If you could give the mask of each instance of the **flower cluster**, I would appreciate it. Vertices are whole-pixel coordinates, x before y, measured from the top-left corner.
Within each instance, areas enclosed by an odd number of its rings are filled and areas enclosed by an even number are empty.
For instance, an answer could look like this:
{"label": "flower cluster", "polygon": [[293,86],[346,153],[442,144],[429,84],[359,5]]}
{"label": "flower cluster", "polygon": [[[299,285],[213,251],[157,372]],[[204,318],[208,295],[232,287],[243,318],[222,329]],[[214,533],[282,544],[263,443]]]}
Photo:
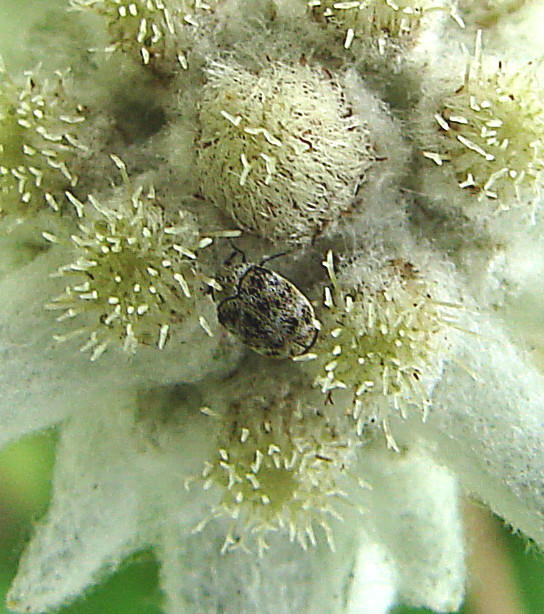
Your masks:
{"label": "flower cluster", "polygon": [[0,216],[12,215],[17,222],[42,209],[47,207],[59,212],[62,204],[59,199],[63,189],[75,186],[77,182],[76,168],[78,154],[85,150],[80,138],[80,123],[85,120],[85,109],[68,98],[64,86],[65,76],[58,71],[49,81],[29,72],[25,74],[24,86],[14,84],[0,60]]}
{"label": "flower cluster", "polygon": [[[308,364],[309,369],[320,369],[314,381],[322,392],[330,396],[338,389],[349,389],[353,394],[351,412],[360,435],[369,424],[376,423],[382,425],[390,446],[397,447],[389,433],[388,416],[392,408],[405,416],[405,408],[410,405],[418,406],[425,415],[429,405],[429,394],[441,371],[441,360],[448,345],[448,319],[445,313],[447,305],[433,296],[433,285],[412,263],[399,259],[382,262],[378,259],[374,267],[362,266],[356,262],[346,265],[338,278],[334,270],[333,255],[330,251],[324,263],[332,283],[325,287],[323,306],[317,314],[322,324],[319,339],[312,351],[316,354],[316,361]],[[354,275],[359,276],[355,286],[349,279]]]}
{"label": "flower cluster", "polygon": [[[89,206],[85,206],[69,193],[69,198],[79,214],[78,233],[71,236],[75,254],[73,262],[60,268],[57,274],[70,280],[63,293],[47,305],[51,309],[64,311],[57,321],[77,319],[82,325],[65,334],[55,336],[59,342],[83,333],[89,338],[80,350],[91,350],[91,360],[96,360],[112,342],[121,344],[125,351],[134,353],[139,342],[164,348],[172,324],[179,324],[197,313],[196,285],[203,279],[196,276],[196,251],[211,244],[212,238],[200,237],[196,222],[191,216],[180,210],[178,222],[174,225],[167,223],[163,210],[155,203],[155,193],[152,187],[146,192],[142,186],[132,188],[124,164],[117,158],[113,158],[123,174],[124,183],[105,206],[89,195]],[[44,233],[44,237],[54,243],[60,241],[55,235]],[[207,322],[202,319],[202,326],[211,335]]]}
{"label": "flower cluster", "polygon": [[214,457],[206,461],[201,476],[204,488],[219,487],[220,499],[196,530],[201,531],[211,519],[224,517],[232,520],[226,536],[222,551],[240,547],[247,548],[251,546],[250,539],[254,539],[260,553],[269,547],[265,537],[272,532],[284,531],[304,549],[317,543],[314,528],[319,527],[323,531],[330,546],[334,549],[334,535],[328,520],[341,518],[339,510],[345,495],[340,486],[350,479],[345,475],[355,458],[356,440],[345,420],[331,411],[324,411],[319,398],[306,401],[304,397],[305,384],[281,377],[284,382],[276,392],[272,393],[267,383],[261,384],[262,394],[254,387],[247,392],[239,378],[235,385],[240,392],[226,403],[221,414],[211,413],[219,421],[217,451]]}
{"label": "flower cluster", "polygon": [[355,1],[336,2],[335,0],[306,0],[308,9],[315,20],[331,28],[343,38],[343,45],[346,49],[350,48],[354,39],[361,41],[369,40],[378,45],[379,52],[383,55],[389,46],[398,47],[413,44],[418,34],[427,13],[431,13],[438,10],[447,11],[452,8],[448,3],[438,0],[407,0],[393,1],[389,0]]}
{"label": "flower cluster", "polygon": [[185,54],[179,47],[179,31],[183,26],[194,27],[198,26],[197,14],[212,10],[217,1],[185,0],[180,1],[164,0],[136,0],[132,1],[118,0],[69,0],[74,9],[95,12],[106,20],[110,36],[109,52],[119,50],[133,54],[145,65],[161,63],[175,55],[182,68],[187,68],[187,59]]}
{"label": "flower cluster", "polygon": [[508,209],[518,206],[536,206],[540,200],[544,168],[544,120],[542,116],[542,91],[537,78],[538,65],[530,64],[518,70],[508,67],[501,61],[481,63],[481,34],[479,34],[475,56],[468,67],[464,82],[441,97],[434,114],[436,133],[424,146],[422,155],[439,166],[444,166],[451,178],[468,197],[463,209],[464,213],[473,216],[485,216],[494,211]]}

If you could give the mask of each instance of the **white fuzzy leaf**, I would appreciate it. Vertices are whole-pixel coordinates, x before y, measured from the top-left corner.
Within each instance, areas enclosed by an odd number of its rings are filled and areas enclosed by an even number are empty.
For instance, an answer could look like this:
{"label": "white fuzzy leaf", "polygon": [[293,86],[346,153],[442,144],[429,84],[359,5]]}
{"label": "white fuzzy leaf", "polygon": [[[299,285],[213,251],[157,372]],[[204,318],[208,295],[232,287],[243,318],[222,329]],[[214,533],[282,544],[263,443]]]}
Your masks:
{"label": "white fuzzy leaf", "polygon": [[405,441],[420,438],[436,458],[447,465],[456,473],[466,490],[491,507],[493,511],[540,544],[544,545],[544,496],[542,487],[544,470],[544,378],[510,342],[497,322],[483,323],[478,336],[470,336],[460,357],[461,365],[451,363],[435,392],[433,406],[428,423],[423,425],[411,419],[395,431]]}
{"label": "white fuzzy leaf", "polygon": [[100,578],[101,570],[113,568],[126,556],[138,547],[138,504],[133,481],[127,478],[134,463],[131,449],[127,447],[118,423],[124,420],[123,414],[112,412],[108,421],[104,421],[104,411],[100,417],[95,414],[78,414],[65,425],[57,453],[53,500],[47,518],[40,524],[21,561],[18,573],[8,596],[8,602],[13,609],[28,612],[40,612],[56,608],[75,597]]}
{"label": "white fuzzy leaf", "polygon": [[358,558],[361,578],[356,577],[353,582],[352,603],[358,593],[369,594],[381,587],[379,594],[384,601],[391,597],[390,593],[394,588],[399,602],[440,611],[456,611],[463,600],[465,573],[463,533],[458,503],[458,491],[455,479],[448,470],[438,465],[426,454],[416,449],[400,454],[385,450],[381,441],[361,455],[360,472],[373,488],[364,494],[363,504],[367,512],[362,516],[361,552],[382,548],[376,569],[383,577],[378,586],[361,588],[357,584],[367,581],[368,565],[361,563],[361,553]]}

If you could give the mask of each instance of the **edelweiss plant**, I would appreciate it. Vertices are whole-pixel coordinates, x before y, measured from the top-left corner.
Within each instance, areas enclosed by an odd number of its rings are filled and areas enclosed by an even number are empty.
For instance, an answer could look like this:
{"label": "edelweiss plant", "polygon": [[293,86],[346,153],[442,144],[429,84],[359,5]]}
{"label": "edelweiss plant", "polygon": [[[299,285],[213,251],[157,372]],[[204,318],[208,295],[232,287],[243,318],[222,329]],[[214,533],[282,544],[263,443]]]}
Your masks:
{"label": "edelweiss plant", "polygon": [[[541,10],[535,3],[481,3],[475,12],[465,2],[293,2],[286,0],[225,0],[219,2],[55,0],[55,52],[46,55],[37,77],[2,67],[0,89],[0,244],[1,444],[55,424],[60,431],[51,505],[27,546],[6,602],[13,612],[52,612],[85,591],[132,553],[152,546],[159,561],[165,612],[233,612],[386,613],[398,602],[453,613],[463,603],[466,577],[460,497],[473,495],[539,546],[544,544],[542,480],[544,425],[541,343],[514,306],[538,301],[543,259],[541,240],[542,120],[541,62],[520,45],[495,56],[506,23],[534,21]],[[28,3],[28,58],[41,54],[32,32],[44,22]],[[73,27],[87,31],[88,38],[67,44]],[[73,56],[80,58],[69,81],[64,76]]]}

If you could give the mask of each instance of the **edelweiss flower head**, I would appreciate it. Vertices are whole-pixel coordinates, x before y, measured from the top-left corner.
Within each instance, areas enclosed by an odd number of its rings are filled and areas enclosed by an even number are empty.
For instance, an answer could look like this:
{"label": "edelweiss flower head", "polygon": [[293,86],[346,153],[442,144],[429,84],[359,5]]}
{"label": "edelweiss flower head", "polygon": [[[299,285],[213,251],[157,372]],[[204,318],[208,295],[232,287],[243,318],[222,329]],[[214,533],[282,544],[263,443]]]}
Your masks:
{"label": "edelweiss flower head", "polygon": [[320,68],[302,63],[266,62],[256,74],[234,62],[212,62],[207,69],[208,80],[203,89],[200,105],[200,134],[197,141],[197,165],[202,195],[231,216],[241,228],[262,237],[293,242],[307,242],[322,232],[352,206],[355,196],[374,160],[367,129],[353,114],[338,81]]}
{"label": "edelweiss flower head", "polygon": [[413,264],[402,259],[390,260],[376,259],[374,266],[369,265],[370,258],[362,265],[356,261],[344,267],[336,277],[331,251],[324,262],[333,285],[325,287],[323,308],[317,313],[322,328],[313,350],[317,357],[315,361],[306,363],[310,370],[318,369],[315,383],[329,397],[336,389],[353,391],[353,403],[350,411],[357,424],[357,431],[360,435],[368,424],[377,423],[383,426],[390,445],[396,447],[389,435],[387,417],[392,408],[404,416],[406,407],[411,404],[418,406],[425,415],[429,404],[429,394],[441,371],[441,362],[448,344],[448,320],[444,312],[446,305],[436,298],[436,285],[426,279]]}
{"label": "edelweiss flower head", "polygon": [[260,553],[267,547],[266,535],[281,530],[306,549],[308,544],[317,545],[313,528],[321,527],[330,546],[334,548],[334,534],[328,523],[331,518],[341,519],[339,508],[345,495],[341,488],[346,481],[346,473],[354,458],[356,443],[345,418],[319,408],[324,403],[317,397],[307,402],[301,394],[305,385],[288,371],[279,369],[274,373],[280,384],[271,388],[269,381],[263,381],[260,385],[248,384],[248,373],[237,372],[233,385],[239,392],[226,398],[220,415],[212,413],[219,421],[217,451],[214,457],[206,461],[201,477],[205,489],[220,487],[220,501],[196,529],[201,531],[211,519],[224,517],[232,520],[223,547],[223,552],[238,547],[249,548],[254,539]]}
{"label": "edelweiss flower head", "polygon": [[[79,202],[73,195],[68,195],[80,215],[79,232],[70,237],[76,253],[73,262],[60,268],[58,274],[70,280],[63,293],[54,299],[47,308],[65,311],[56,321],[75,320],[83,325],[65,334],[57,335],[57,341],[64,341],[76,335],[85,334],[89,338],[81,350],[91,350],[91,360],[96,360],[112,342],[120,343],[125,351],[134,353],[139,342],[163,348],[172,326],[179,326],[189,317],[197,318],[198,304],[196,285],[204,279],[196,276],[197,250],[211,244],[211,238],[200,237],[196,222],[191,216],[180,210],[178,223],[172,226],[166,221],[163,211],[155,202],[154,188],[145,193],[142,186],[135,188],[131,186],[123,162],[113,157],[123,174],[124,184],[108,204],[104,205],[89,195],[90,207]],[[44,237],[55,243],[59,240],[56,236],[44,232]],[[201,319],[202,326],[211,334],[205,320]]]}
{"label": "edelweiss flower head", "polygon": [[77,154],[85,148],[79,140],[79,124],[84,121],[84,109],[69,100],[64,88],[65,75],[59,72],[55,73],[52,79],[42,79],[30,72],[25,73],[25,84],[21,88],[11,80],[0,59],[0,217],[10,215],[20,220],[44,208],[50,208],[58,212],[61,206],[58,199],[62,190],[77,185],[75,166]]}
{"label": "edelweiss flower head", "polygon": [[540,199],[544,167],[543,157],[544,141],[543,91],[538,82],[538,64],[531,63],[519,70],[508,69],[501,61],[483,66],[481,55],[481,31],[478,35],[475,56],[469,65],[464,83],[457,87],[451,86],[451,91],[442,97],[434,112],[435,134],[423,145],[423,155],[450,175],[451,186],[456,186],[465,193],[463,212],[472,217],[484,217],[495,211],[537,205]]}
{"label": "edelweiss flower head", "polygon": [[[336,44],[348,38],[307,18],[304,3],[285,0],[224,0],[199,30],[181,26],[180,3],[73,0],[82,9],[107,9],[117,37],[112,46],[138,56],[138,65],[86,53],[75,76],[81,96],[93,110],[93,122],[84,121],[85,139],[96,144],[78,170],[79,186],[59,185],[75,209],[53,219],[41,236],[51,245],[27,248],[14,233],[0,239],[0,347],[5,358],[0,374],[0,443],[4,444],[40,429],[58,425],[60,431],[51,505],[27,546],[8,597],[10,607],[27,612],[49,612],[75,598],[134,552],[152,547],[160,564],[159,578],[166,612],[281,612],[385,614],[401,602],[440,611],[454,611],[463,599],[466,578],[460,490],[477,497],[527,536],[544,545],[543,498],[544,378],[498,305],[491,315],[489,258],[495,246],[479,224],[464,220],[462,203],[493,201],[492,196],[444,185],[460,164],[485,147],[473,135],[453,144],[464,152],[433,167],[421,154],[425,140],[441,146],[462,124],[442,107],[466,92],[444,85],[444,64],[463,40],[458,28],[444,29],[443,46],[427,23],[446,23],[448,12],[427,3],[328,3],[333,15],[380,7],[365,28],[385,23],[385,9],[394,10],[389,33],[354,37],[349,52]],[[250,341],[268,325],[274,338],[293,314],[281,309],[281,289],[308,315],[314,330],[304,351],[260,356],[234,326],[221,328],[219,304],[206,295],[230,250],[226,242],[204,249],[216,237],[234,237],[232,217],[247,234],[239,241],[254,262],[265,262],[264,254],[286,252],[278,273],[251,276],[250,262],[235,268],[230,306],[258,311]],[[539,139],[537,101],[481,69],[463,84],[480,107],[466,112],[467,121],[511,104]],[[440,110],[443,135],[430,128],[419,142],[410,122],[420,101],[431,126]],[[124,185],[109,186],[105,152],[113,149],[141,176],[130,178],[122,161],[115,157]],[[529,248],[518,260],[537,278],[542,243],[535,240],[535,259]],[[68,343],[50,343],[55,329],[60,340],[81,335],[94,363]],[[177,51],[189,40],[196,60],[186,72]],[[536,199],[527,169],[518,195],[529,204]],[[439,196],[454,203],[456,215],[439,215],[432,206]],[[513,117],[504,151],[513,143],[527,162]],[[50,305],[62,314],[58,324],[42,302],[66,288]],[[472,231],[462,237],[450,229],[461,218]],[[44,228],[41,213],[21,234]],[[501,127],[483,119],[486,139]],[[415,20],[404,37],[400,14]],[[470,292],[482,278],[478,307]],[[137,115],[125,131],[121,116]],[[404,9],[428,6],[421,17]],[[513,279],[513,266],[504,264],[504,278]],[[484,264],[475,272],[469,265],[479,257]],[[168,32],[166,10],[176,31]]]}

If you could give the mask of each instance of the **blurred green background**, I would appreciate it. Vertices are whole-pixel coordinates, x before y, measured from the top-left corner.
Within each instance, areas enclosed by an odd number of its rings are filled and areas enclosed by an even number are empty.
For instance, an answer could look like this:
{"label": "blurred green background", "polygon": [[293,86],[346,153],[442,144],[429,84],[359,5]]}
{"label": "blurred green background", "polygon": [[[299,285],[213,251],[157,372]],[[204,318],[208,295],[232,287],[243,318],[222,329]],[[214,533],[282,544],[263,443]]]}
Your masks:
{"label": "blurred green background", "polygon": [[[467,539],[475,558],[480,558],[479,585],[491,593],[481,596],[477,590],[469,596],[469,603],[460,611],[465,614],[542,614],[544,610],[544,559],[536,551],[527,551],[526,542],[508,532],[497,519],[481,508],[471,505],[467,526]],[[16,571],[20,554],[33,529],[33,525],[47,511],[57,434],[54,430],[24,438],[0,452],[0,585],[4,596]],[[73,604],[62,609],[64,614],[160,614],[161,595],[158,586],[158,567],[151,552],[143,552],[125,562],[122,568]],[[427,610],[397,607],[393,614],[424,614]],[[510,577],[506,581],[496,569],[496,562],[495,558]],[[2,599],[0,614],[8,613]],[[490,595],[497,600],[486,602]],[[506,596],[500,593],[505,590]]]}
{"label": "blurred green background", "polygon": [[[46,512],[49,498],[56,440],[56,432],[52,430],[23,439],[0,452],[0,584],[2,595],[0,614],[9,612],[5,605],[5,595],[17,569],[17,563],[25,544],[32,533],[34,524]],[[146,551],[127,561],[116,574],[105,579],[104,583],[71,605],[62,609],[63,614],[160,614],[161,596],[158,588],[157,565],[151,553]]]}

